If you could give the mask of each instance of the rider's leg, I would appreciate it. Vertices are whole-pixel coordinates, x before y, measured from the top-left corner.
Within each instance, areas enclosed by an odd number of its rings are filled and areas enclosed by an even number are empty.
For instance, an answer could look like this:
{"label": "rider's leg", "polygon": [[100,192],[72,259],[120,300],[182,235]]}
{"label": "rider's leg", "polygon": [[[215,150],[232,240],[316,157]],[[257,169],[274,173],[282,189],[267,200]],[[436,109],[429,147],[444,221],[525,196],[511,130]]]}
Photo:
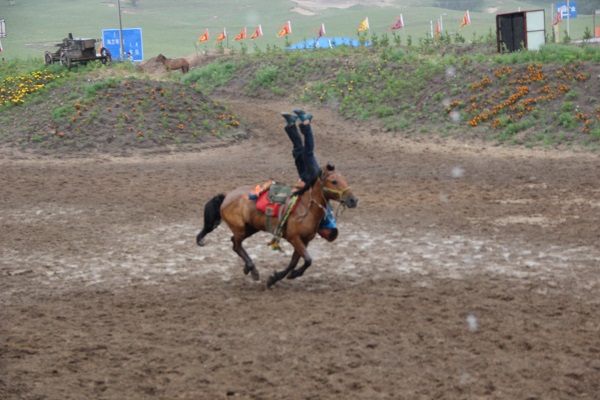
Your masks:
{"label": "rider's leg", "polygon": [[304,146],[299,132],[295,122],[298,118],[294,115],[288,114],[283,112],[282,115],[286,120],[287,123],[284,129],[287,134],[293,145],[292,153],[299,177],[305,182],[306,177],[306,173],[304,159],[302,155],[304,150]]}
{"label": "rider's leg", "polygon": [[314,138],[310,122],[310,120],[305,120],[309,123],[304,122],[300,124],[300,131],[304,137],[304,145],[302,155],[306,176],[306,184],[312,185],[322,172],[320,166],[319,166],[314,154]]}

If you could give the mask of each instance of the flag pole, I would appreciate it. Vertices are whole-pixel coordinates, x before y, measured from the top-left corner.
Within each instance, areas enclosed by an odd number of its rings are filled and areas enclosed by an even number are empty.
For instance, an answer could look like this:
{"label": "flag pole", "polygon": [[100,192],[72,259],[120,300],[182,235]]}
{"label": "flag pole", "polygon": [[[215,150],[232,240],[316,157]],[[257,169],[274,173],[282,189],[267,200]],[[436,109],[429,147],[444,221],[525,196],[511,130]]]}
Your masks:
{"label": "flag pole", "polygon": [[124,55],[123,36],[122,24],[121,15],[121,11],[120,0],[118,0],[118,10],[119,30],[120,52],[120,61],[124,60]]}
{"label": "flag pole", "polygon": [[570,0],[567,0],[567,33],[569,36],[570,38]]}

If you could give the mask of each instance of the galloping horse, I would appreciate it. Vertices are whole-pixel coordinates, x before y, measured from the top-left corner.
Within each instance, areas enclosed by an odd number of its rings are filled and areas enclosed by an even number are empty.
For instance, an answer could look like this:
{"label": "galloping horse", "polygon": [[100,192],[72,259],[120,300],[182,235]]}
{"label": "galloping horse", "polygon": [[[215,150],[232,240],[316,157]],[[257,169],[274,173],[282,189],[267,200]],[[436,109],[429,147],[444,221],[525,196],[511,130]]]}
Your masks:
{"label": "galloping horse", "polygon": [[189,62],[185,58],[167,59],[164,55],[160,54],[156,58],[156,60],[164,65],[168,71],[180,69],[182,70],[182,73],[187,73],[189,70]]}
{"label": "galloping horse", "polygon": [[[329,200],[339,201],[343,207],[353,208],[357,206],[358,200],[353,194],[344,177],[330,163],[323,167],[321,176],[298,199],[296,208],[289,216],[282,236],[293,246],[294,250],[290,263],[284,271],[276,272],[270,276],[267,283],[268,287],[287,276],[289,280],[299,277],[313,264],[311,257],[307,250],[308,244],[315,236],[327,210],[327,204]],[[259,231],[266,231],[266,215],[257,209],[255,200],[248,199],[248,195],[252,190],[254,186],[243,186],[235,189],[226,195],[220,194],[214,197],[206,203],[204,211],[204,227],[198,235],[196,240],[199,247],[204,245],[204,237],[211,232],[224,220],[232,232],[233,249],[245,262],[243,270],[245,274],[251,273],[253,280],[259,280],[259,274],[252,260],[242,246],[244,240]],[[301,256],[304,260],[304,264],[299,269],[295,269]],[[274,219],[278,222],[276,215]]]}

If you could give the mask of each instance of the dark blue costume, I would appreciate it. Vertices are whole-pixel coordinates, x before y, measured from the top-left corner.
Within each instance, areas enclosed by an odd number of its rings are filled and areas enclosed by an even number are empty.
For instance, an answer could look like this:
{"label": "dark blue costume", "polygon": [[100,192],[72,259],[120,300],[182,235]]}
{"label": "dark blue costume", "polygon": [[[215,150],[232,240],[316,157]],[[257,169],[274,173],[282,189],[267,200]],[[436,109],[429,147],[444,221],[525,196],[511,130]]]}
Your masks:
{"label": "dark blue costume", "polygon": [[[312,121],[312,115],[300,110],[294,110],[295,115],[285,113],[281,113],[287,123],[285,130],[293,145],[292,153],[297,170],[300,178],[305,184],[307,188],[311,187],[319,176],[323,173],[314,155],[314,138],[310,122]],[[335,236],[332,240],[337,236],[336,222],[330,206],[327,202],[327,212],[319,227],[320,230],[326,229],[335,230]],[[296,119],[300,119],[299,129],[304,137],[304,143],[302,140],[296,124]]]}
{"label": "dark blue costume", "polygon": [[298,126],[294,123],[286,125],[285,130],[293,145],[292,153],[297,170],[300,178],[307,186],[311,186],[317,178],[321,175],[322,171],[314,155],[314,140],[311,125],[300,124],[300,131],[304,137],[304,145],[298,131]]}

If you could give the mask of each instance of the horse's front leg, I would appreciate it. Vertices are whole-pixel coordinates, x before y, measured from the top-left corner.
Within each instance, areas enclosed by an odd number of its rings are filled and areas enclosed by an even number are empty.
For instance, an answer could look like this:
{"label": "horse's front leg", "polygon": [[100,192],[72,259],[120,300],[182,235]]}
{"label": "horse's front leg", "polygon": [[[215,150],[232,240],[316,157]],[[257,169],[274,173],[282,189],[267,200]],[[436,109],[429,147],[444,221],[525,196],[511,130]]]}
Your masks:
{"label": "horse's front leg", "polygon": [[275,272],[272,276],[270,276],[267,283],[267,287],[269,287],[285,277],[288,273],[292,272],[298,263],[301,256],[297,251],[294,251],[291,259],[288,265],[285,270],[279,272]]}
{"label": "horse's front leg", "polygon": [[293,269],[286,278],[290,279],[294,279],[303,275],[306,270],[311,266],[312,262],[310,255],[309,256],[307,252],[307,257],[303,257],[305,261],[303,265],[298,269]]}
{"label": "horse's front leg", "polygon": [[308,240],[301,240],[299,237],[296,242],[297,243],[293,243],[294,247],[296,251],[304,260],[304,264],[298,269],[292,269],[287,277],[289,279],[294,279],[303,275],[304,272],[310,267],[312,263],[312,259],[307,249],[308,244]]}

